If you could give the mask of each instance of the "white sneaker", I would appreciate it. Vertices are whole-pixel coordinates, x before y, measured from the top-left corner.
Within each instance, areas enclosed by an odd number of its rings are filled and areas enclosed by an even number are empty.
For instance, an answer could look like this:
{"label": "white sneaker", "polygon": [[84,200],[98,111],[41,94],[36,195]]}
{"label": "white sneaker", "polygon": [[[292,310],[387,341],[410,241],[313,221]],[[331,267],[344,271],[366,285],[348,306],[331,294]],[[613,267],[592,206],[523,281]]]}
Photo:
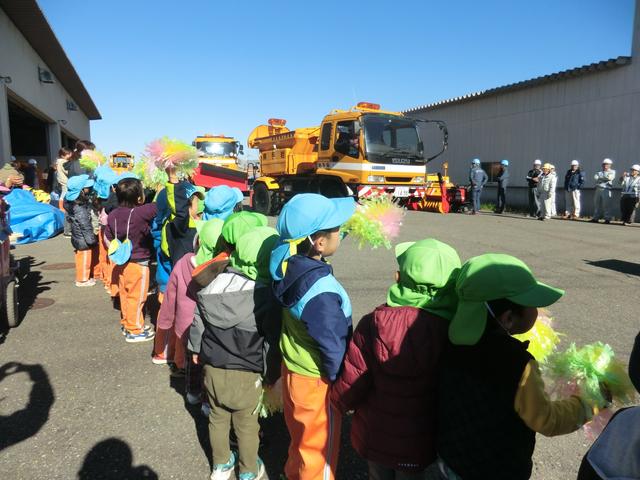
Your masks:
{"label": "white sneaker", "polygon": [[89,280],[82,282],[76,281],[75,284],[76,287],[91,287],[95,285],[96,283],[95,279],[89,279]]}
{"label": "white sneaker", "polygon": [[236,480],[235,470],[236,458],[235,454],[232,451],[229,461],[225,464],[215,464],[212,473],[210,477],[211,480]]}

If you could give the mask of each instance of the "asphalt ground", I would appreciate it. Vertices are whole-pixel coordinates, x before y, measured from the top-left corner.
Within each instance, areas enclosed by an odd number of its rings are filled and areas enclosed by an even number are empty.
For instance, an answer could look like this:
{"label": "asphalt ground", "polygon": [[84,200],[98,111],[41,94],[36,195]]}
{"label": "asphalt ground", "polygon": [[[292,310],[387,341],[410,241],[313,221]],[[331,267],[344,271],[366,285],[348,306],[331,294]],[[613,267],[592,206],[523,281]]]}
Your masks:
{"label": "asphalt ground", "polygon": [[[181,381],[170,378],[168,368],[150,363],[151,343],[127,345],[119,331],[118,314],[101,287],[78,289],[73,284],[73,253],[68,240],[60,237],[37,244],[17,247],[13,253],[31,262],[31,271],[22,284],[21,297],[24,319],[21,325],[0,337],[0,479],[89,479],[114,478],[206,479],[210,471],[206,420],[196,408],[184,406]],[[638,328],[637,297],[640,275],[638,248],[639,228],[555,220],[543,222],[516,216],[504,217],[493,215],[467,216],[409,212],[401,233],[401,241],[435,237],[455,247],[463,260],[485,252],[506,252],[524,259],[542,281],[566,289],[566,295],[552,308],[556,329],[565,333],[564,344],[574,341],[580,344],[601,340],[609,343],[626,363]],[[348,237],[332,260],[336,274],[352,298],[355,320],[385,300],[387,288],[394,278],[395,263],[392,251],[360,249]],[[590,444],[582,432],[550,439],[538,436],[533,478],[548,480],[575,478],[579,462]],[[286,456],[288,438],[281,416],[274,416],[264,423],[265,441],[261,452],[271,477],[276,479]],[[366,478],[365,465],[349,447],[347,422],[344,427],[339,480]]]}

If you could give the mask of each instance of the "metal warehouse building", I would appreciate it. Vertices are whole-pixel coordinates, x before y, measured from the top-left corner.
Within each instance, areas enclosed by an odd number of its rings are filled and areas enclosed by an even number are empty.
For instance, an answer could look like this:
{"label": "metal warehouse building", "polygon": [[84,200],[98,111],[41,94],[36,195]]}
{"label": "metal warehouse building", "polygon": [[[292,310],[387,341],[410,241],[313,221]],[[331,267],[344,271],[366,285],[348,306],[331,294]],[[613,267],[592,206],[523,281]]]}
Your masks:
{"label": "metal warehouse building", "polygon": [[19,161],[34,158],[38,160],[40,169],[44,169],[56,159],[58,150],[61,146],[72,146],[77,139],[90,139],[90,120],[101,119],[100,114],[35,0],[0,0],[0,164],[5,164],[13,154]]}
{"label": "metal warehouse building", "polygon": [[[534,159],[555,164],[559,178],[558,187],[563,188],[564,175],[572,159],[579,159],[587,178],[583,204],[584,213],[592,214],[593,174],[599,170],[603,159],[609,156],[614,162],[614,169],[619,173],[640,162],[640,1],[637,0],[633,33],[632,57],[624,56],[496,88],[411,109],[403,113],[417,118],[445,120],[449,131],[449,150],[432,163],[431,171],[437,170],[443,162],[448,162],[451,179],[456,183],[467,184],[470,161],[479,157],[491,180],[501,159],[510,159],[510,187],[508,203],[522,205],[527,204],[526,175]],[[495,182],[483,191],[483,201],[495,201]],[[437,136],[425,132],[427,142],[438,142]],[[564,197],[560,191],[558,197],[558,211],[562,209]]]}

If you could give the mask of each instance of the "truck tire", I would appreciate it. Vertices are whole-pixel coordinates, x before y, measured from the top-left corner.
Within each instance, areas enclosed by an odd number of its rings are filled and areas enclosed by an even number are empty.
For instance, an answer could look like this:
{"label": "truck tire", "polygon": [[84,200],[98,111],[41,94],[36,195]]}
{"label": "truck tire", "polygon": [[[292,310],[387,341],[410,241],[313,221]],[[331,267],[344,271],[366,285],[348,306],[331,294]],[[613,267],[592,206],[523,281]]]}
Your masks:
{"label": "truck tire", "polygon": [[266,215],[270,215],[273,207],[272,203],[272,193],[268,189],[265,184],[260,182],[254,185],[253,198],[253,210],[258,213]]}
{"label": "truck tire", "polygon": [[19,307],[18,303],[17,286],[14,278],[6,283],[5,290],[5,301],[3,314],[6,325],[10,328],[18,327],[19,321]]}

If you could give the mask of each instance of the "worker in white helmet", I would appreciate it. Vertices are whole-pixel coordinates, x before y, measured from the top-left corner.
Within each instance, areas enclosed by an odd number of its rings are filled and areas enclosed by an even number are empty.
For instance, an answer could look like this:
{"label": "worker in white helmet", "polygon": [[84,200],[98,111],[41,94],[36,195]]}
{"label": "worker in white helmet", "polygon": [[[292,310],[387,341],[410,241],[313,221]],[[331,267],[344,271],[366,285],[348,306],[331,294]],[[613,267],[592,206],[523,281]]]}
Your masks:
{"label": "worker in white helmet", "polygon": [[552,197],[551,193],[554,185],[554,176],[551,172],[551,164],[545,163],[542,167],[542,171],[537,184],[538,196],[540,203],[540,209],[538,219],[542,221],[551,218],[552,208]]}
{"label": "worker in white helmet", "polygon": [[594,195],[594,215],[591,222],[596,223],[604,217],[605,223],[609,224],[611,220],[612,190],[616,174],[612,167],[612,160],[606,157],[602,163],[602,170],[594,175],[594,179],[596,183]]}
{"label": "worker in white helmet", "polygon": [[542,172],[541,168],[542,162],[537,158],[533,163],[533,168],[528,173],[526,177],[528,188],[529,212],[529,217],[538,217],[540,210],[540,203],[538,190],[537,185],[538,187],[539,178]]}
{"label": "worker in white helmet", "polygon": [[556,199],[557,181],[557,175],[555,165],[550,164],[550,180],[551,184],[550,187],[551,213],[550,211],[552,217],[556,217],[557,215]]}
{"label": "worker in white helmet", "polygon": [[565,194],[565,219],[575,219],[580,217],[581,201],[581,189],[585,181],[585,177],[580,167],[579,161],[575,159],[571,161],[571,165],[565,176],[564,186]]}
{"label": "worker in white helmet", "polygon": [[620,203],[620,208],[622,220],[624,225],[629,225],[633,222],[635,215],[635,211],[638,205],[640,198],[640,165],[634,163],[629,172],[625,171],[620,181],[622,187]]}

